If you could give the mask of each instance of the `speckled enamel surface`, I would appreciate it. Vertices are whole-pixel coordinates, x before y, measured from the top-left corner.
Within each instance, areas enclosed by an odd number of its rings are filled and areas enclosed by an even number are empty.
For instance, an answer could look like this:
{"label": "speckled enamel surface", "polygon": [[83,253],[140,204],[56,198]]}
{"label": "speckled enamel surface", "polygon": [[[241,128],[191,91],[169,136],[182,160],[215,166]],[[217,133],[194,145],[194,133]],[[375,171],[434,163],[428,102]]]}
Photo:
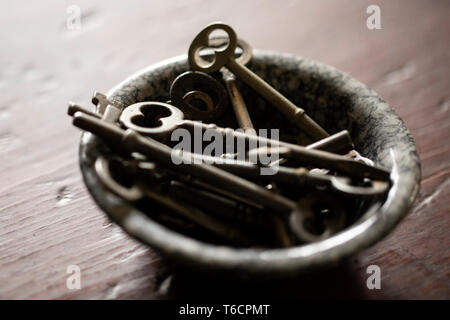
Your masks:
{"label": "speckled enamel surface", "polygon": [[[286,249],[239,249],[200,242],[173,231],[155,222],[142,212],[105,189],[99,182],[93,169],[93,163],[98,155],[108,152],[100,140],[88,133],[83,133],[80,145],[80,165],[86,185],[97,203],[108,215],[132,236],[139,239],[175,261],[207,270],[221,270],[250,276],[283,277],[321,266],[329,266],[377,242],[390,232],[408,212],[418,192],[420,179],[420,164],[413,139],[403,122],[382,98],[358,81],[329,66],[291,55],[256,50],[248,67],[268,82],[293,102],[304,110],[331,134],[343,129],[349,129],[357,150],[380,165],[391,170],[393,183],[387,199],[378,211],[366,214],[352,226],[328,239],[318,242]],[[149,67],[128,78],[108,93],[109,98],[124,106],[143,101],[168,101],[170,84],[175,77],[189,69],[185,56],[180,56]],[[280,128],[280,135],[296,134],[296,130],[278,111],[245,86],[241,85],[241,89],[249,109],[257,128]],[[218,125],[230,125],[225,114],[223,122],[219,121]]]}

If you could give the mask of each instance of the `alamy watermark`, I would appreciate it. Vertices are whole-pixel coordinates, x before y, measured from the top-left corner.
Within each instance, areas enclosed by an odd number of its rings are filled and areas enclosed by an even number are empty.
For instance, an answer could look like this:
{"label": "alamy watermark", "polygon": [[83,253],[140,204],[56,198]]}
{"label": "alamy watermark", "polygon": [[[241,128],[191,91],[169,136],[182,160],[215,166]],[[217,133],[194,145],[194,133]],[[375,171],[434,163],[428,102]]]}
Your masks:
{"label": "alamy watermark", "polygon": [[75,265],[69,265],[67,268],[66,272],[71,275],[67,278],[66,283],[66,285],[67,289],[72,290],[77,290],[81,289],[81,270],[79,266]]}
{"label": "alamy watermark", "polygon": [[366,10],[366,13],[369,14],[366,21],[366,25],[369,30],[380,29],[381,29],[381,10],[379,6],[377,5],[369,5]]}
{"label": "alamy watermark", "polygon": [[379,266],[375,265],[371,265],[367,267],[366,272],[366,273],[370,275],[367,279],[366,281],[366,285],[369,290],[377,289],[381,289],[381,270]]}
{"label": "alamy watermark", "polygon": [[[189,130],[181,128],[174,130],[171,135],[171,142],[179,142],[172,148],[171,158],[172,162],[177,165],[184,164],[210,164],[237,163],[244,161],[260,165],[260,175],[273,175],[277,173],[279,167],[278,163],[279,157],[279,153],[277,148],[268,148],[271,146],[278,145],[279,139],[279,129],[258,129],[258,139],[246,139],[238,133],[244,134],[243,129],[227,130],[223,133],[213,128],[204,130],[199,125],[193,128],[193,137]],[[248,150],[255,150],[258,148],[262,152],[245,152]],[[233,157],[226,157],[222,155],[233,155]],[[237,132],[240,138],[235,137]],[[202,144],[206,142],[206,147]]]}
{"label": "alamy watermark", "polygon": [[79,6],[75,5],[71,5],[66,8],[66,12],[68,16],[66,21],[66,25],[67,29],[72,30],[77,30],[81,29],[81,9]]}

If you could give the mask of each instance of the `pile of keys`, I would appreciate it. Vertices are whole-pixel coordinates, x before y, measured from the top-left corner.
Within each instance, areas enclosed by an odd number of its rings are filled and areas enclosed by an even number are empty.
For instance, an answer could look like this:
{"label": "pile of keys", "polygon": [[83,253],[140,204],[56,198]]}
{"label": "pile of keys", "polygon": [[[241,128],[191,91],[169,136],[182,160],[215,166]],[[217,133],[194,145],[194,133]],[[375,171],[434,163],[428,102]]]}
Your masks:
{"label": "pile of keys", "polygon": [[[70,102],[68,111],[76,127],[92,133],[102,140],[111,152],[96,159],[95,170],[101,183],[113,193],[144,211],[154,220],[172,229],[192,237],[213,243],[243,247],[288,247],[326,239],[354,223],[359,213],[364,212],[384,199],[390,186],[390,172],[375,165],[370,159],[362,157],[355,149],[347,129],[331,136],[303,111],[245,66],[252,56],[252,49],[244,40],[238,39],[234,30],[228,25],[219,22],[208,25],[193,39],[188,52],[188,61],[192,70],[181,74],[171,83],[169,101],[146,101],[126,106],[121,105],[96,92],[92,100],[96,107],[95,113]],[[288,119],[301,133],[307,145],[273,139],[257,135],[252,118],[239,89],[238,81],[258,94],[272,107]],[[257,148],[246,148],[242,159],[231,153],[209,156],[189,151],[175,152],[171,135],[177,129],[211,131],[220,136],[228,135],[246,145],[257,145]],[[235,129],[216,126],[230,104],[234,113]],[[248,160],[270,153],[278,153],[281,159],[267,165]],[[276,168],[275,174],[261,175],[261,167]],[[226,32],[227,37],[210,37],[217,30]],[[212,49],[213,54],[205,55],[204,49]],[[200,160],[186,162],[186,158]]]}

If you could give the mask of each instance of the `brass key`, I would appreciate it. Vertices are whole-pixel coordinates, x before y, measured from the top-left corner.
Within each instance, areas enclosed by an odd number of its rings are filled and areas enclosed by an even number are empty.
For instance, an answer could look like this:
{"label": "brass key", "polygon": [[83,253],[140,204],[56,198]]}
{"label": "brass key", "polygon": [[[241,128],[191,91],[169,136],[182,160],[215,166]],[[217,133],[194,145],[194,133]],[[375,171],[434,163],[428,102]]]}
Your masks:
{"label": "brass key", "polygon": [[[281,112],[289,119],[292,119],[293,123],[307,134],[311,138],[315,141],[321,139],[326,138],[329,134],[305,113],[304,110],[296,106],[267,83],[250,70],[243,65],[236,62],[234,58],[234,54],[237,44],[237,36],[234,30],[229,26],[223,23],[217,22],[207,26],[195,37],[190,46],[188,54],[188,59],[192,69],[209,73],[216,71],[225,66],[241,80],[251,87]],[[214,50],[215,55],[212,63],[204,60],[199,54],[200,50],[209,46],[209,35],[216,30],[224,30],[228,35],[229,39],[228,46],[222,49]]]}
{"label": "brass key", "polygon": [[311,172],[305,168],[292,168],[280,166],[274,175],[261,175],[261,168],[251,163],[235,162],[222,162],[213,165],[229,172],[246,178],[264,181],[269,183],[274,182],[283,183],[296,188],[305,186],[314,187],[318,189],[327,188],[339,194],[355,198],[382,195],[389,189],[389,183],[385,181],[372,181],[371,186],[356,186],[351,184],[351,179],[345,177],[326,174],[320,174]]}
{"label": "brass key", "polygon": [[[391,172],[375,166],[370,166],[347,157],[328,152],[312,149],[259,136],[251,135],[241,132],[219,127],[213,124],[204,124],[199,122],[187,120],[183,120],[184,115],[182,111],[173,106],[157,102],[145,102],[134,104],[125,108],[121,115],[120,120],[126,127],[145,135],[160,137],[169,136],[176,128],[183,128],[192,130],[198,128],[203,131],[208,130],[214,130],[223,135],[230,134],[236,139],[247,142],[252,141],[255,145],[259,143],[275,148],[279,147],[278,153],[285,158],[295,160],[304,164],[313,165],[322,168],[331,169],[349,176],[353,178],[371,178],[374,180],[389,181]],[[163,109],[169,110],[169,115],[165,117],[159,117],[157,121],[159,125],[158,127],[153,126],[149,127],[141,124],[141,119],[145,118],[146,109],[150,110],[156,107],[161,113]]]}
{"label": "brass key", "polygon": [[[144,135],[148,135],[152,137],[168,137],[175,129],[180,128],[192,129],[198,125],[204,130],[210,129],[217,130],[225,134],[225,131],[231,132],[231,129],[220,128],[213,125],[202,124],[196,121],[184,120],[184,114],[177,108],[167,103],[151,102],[144,102],[135,104],[125,108],[126,112],[121,115],[124,125]],[[347,130],[343,130],[326,138],[309,145],[304,148],[309,149],[313,149],[336,153],[346,153],[354,148],[351,138]],[[139,116],[145,117],[140,108],[145,108],[150,107],[163,108],[167,109],[169,116],[156,119],[159,126],[150,128],[144,125],[138,125],[133,120],[134,117]],[[281,141],[277,141],[257,136],[251,136],[242,132],[238,137],[242,139],[248,139],[255,143],[262,141],[268,146],[279,146],[291,148],[296,148],[296,145]],[[68,114],[72,116],[77,112],[81,112],[99,119],[103,118],[99,114],[90,111],[74,103],[69,103]],[[266,147],[254,149],[254,152],[264,152]],[[163,113],[163,110],[159,110]]]}
{"label": "brass key", "polygon": [[206,156],[199,154],[179,150],[179,154],[192,160],[191,163],[195,159],[197,163],[207,163],[231,173],[250,179],[262,181],[269,183],[274,182],[288,184],[294,187],[315,187],[319,189],[327,188],[332,190],[337,193],[355,198],[362,197],[375,196],[383,194],[388,190],[390,182],[374,180],[371,185],[363,186],[352,185],[352,181],[348,177],[331,175],[327,174],[312,172],[305,168],[293,168],[281,166],[277,167],[273,175],[265,175],[261,174],[261,167],[247,161],[210,156]]}

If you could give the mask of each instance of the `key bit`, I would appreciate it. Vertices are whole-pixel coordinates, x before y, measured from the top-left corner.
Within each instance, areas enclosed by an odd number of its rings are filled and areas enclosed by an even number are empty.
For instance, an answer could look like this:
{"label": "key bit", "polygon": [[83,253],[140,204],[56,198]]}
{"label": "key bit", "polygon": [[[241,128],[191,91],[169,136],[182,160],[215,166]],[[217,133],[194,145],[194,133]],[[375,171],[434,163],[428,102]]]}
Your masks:
{"label": "key bit", "polygon": [[67,111],[68,115],[72,116],[77,112],[81,112],[97,118],[100,118],[99,114],[98,114],[87,109],[73,102],[69,102],[69,103]]}
{"label": "key bit", "polygon": [[92,103],[97,106],[96,112],[102,116],[105,112],[108,105],[112,105],[119,109],[119,110],[123,109],[118,104],[108,99],[106,95],[102,93],[95,91],[92,98]]}

